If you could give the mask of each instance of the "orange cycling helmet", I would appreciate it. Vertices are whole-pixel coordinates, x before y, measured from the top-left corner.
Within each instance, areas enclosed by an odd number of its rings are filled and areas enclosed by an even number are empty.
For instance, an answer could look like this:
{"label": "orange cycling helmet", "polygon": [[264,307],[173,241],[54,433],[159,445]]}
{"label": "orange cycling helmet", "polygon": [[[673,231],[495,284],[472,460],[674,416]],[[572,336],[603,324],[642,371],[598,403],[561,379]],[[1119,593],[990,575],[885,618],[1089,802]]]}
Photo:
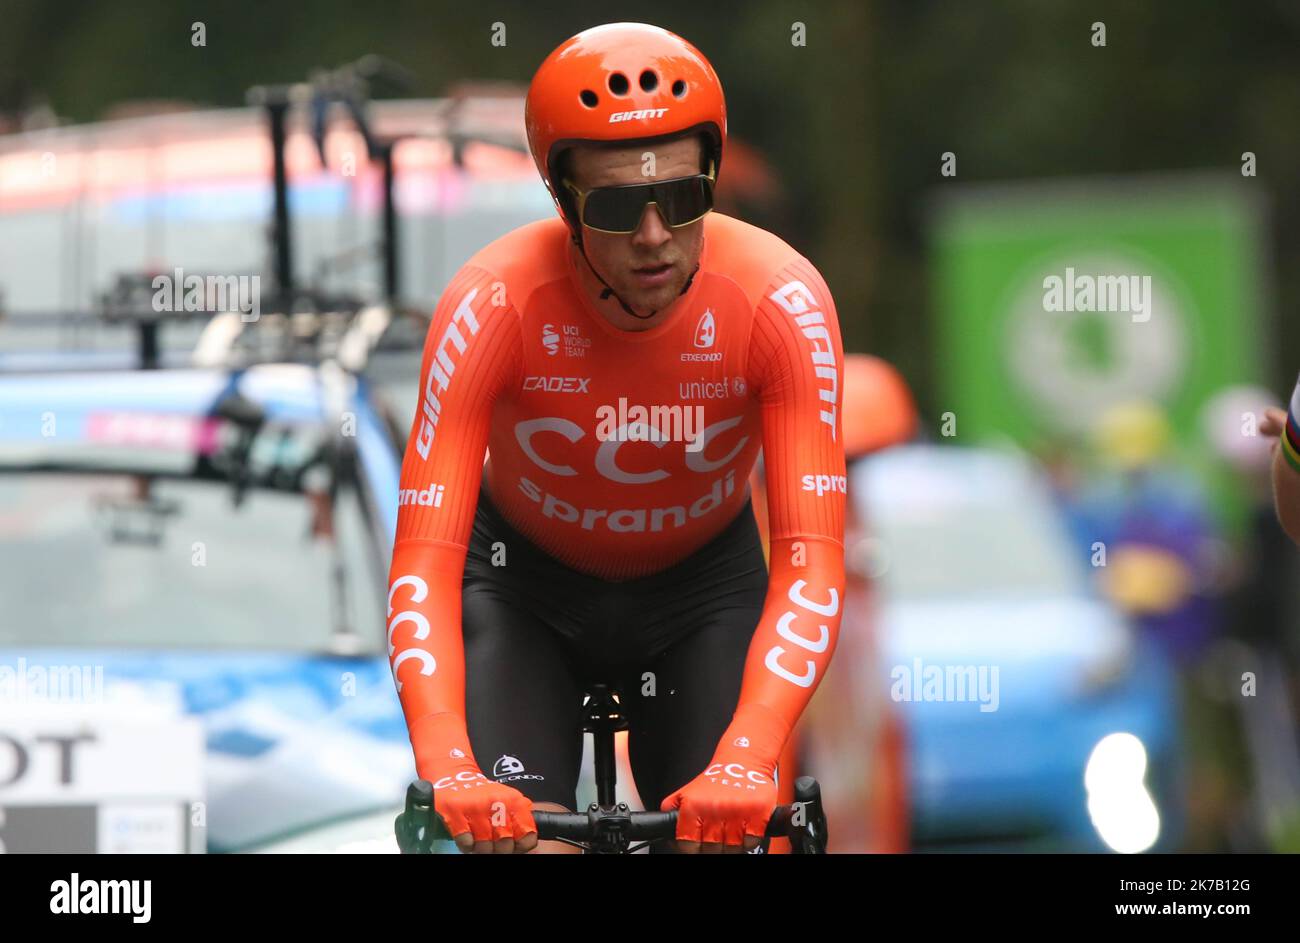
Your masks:
{"label": "orange cycling helmet", "polygon": [[889,363],[877,357],[847,352],[844,356],[842,421],[843,425],[843,443],[847,460],[908,441],[915,435],[919,417],[910,389],[901,374]]}
{"label": "orange cycling helmet", "polygon": [[577,143],[642,141],[696,130],[708,136],[715,171],[719,167],[726,135],[725,102],[721,84],[711,65],[695,47],[680,37],[659,27],[637,23],[613,23],[585,30],[560,45],[542,62],[529,87],[525,109],[527,135],[533,159],[561,215],[578,237],[580,229],[570,199],[556,178],[557,160],[566,147]]}

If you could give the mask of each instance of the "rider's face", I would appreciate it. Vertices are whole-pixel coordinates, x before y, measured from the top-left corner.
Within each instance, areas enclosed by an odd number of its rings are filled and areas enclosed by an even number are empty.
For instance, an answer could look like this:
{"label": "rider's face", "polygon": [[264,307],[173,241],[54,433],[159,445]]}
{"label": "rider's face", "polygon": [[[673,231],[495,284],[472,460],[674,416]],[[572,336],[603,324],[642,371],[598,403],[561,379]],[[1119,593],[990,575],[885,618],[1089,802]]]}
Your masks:
{"label": "rider's face", "polygon": [[[703,219],[675,229],[668,226],[655,207],[647,205],[636,231],[628,234],[608,233],[582,227],[583,244],[591,265],[630,307],[642,315],[665,309],[678,297],[699,260],[703,238]],[[702,146],[699,136],[695,136],[640,147],[620,148],[574,147],[570,155],[569,178],[581,189],[642,183],[652,180],[690,176],[701,172]]]}

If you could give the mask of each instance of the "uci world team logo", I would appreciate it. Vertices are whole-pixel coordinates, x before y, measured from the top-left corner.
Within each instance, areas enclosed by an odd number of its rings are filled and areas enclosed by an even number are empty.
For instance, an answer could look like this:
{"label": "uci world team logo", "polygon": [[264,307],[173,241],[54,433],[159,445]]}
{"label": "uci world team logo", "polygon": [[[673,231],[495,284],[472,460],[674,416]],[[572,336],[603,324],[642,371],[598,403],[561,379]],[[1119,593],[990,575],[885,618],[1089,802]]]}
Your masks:
{"label": "uci world team logo", "polygon": [[584,336],[580,327],[575,324],[562,324],[544,323],[541,329],[541,342],[549,356],[556,356],[562,351],[566,357],[586,358],[592,346],[591,338]]}
{"label": "uci world team logo", "polygon": [[706,309],[699,321],[695,333],[694,344],[695,348],[707,349],[713,347],[716,339],[716,327],[714,315],[711,309]]}

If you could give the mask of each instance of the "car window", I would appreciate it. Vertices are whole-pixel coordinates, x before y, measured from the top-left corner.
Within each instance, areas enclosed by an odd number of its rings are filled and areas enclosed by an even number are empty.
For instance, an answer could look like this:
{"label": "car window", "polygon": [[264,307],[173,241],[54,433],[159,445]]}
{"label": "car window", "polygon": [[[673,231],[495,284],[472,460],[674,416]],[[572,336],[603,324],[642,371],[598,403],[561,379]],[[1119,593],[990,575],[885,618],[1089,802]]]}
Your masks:
{"label": "car window", "polygon": [[925,504],[871,506],[871,531],[879,543],[879,569],[886,591],[893,596],[916,599],[951,597],[966,598],[1079,594],[1084,589],[1080,567],[1058,522],[1033,501],[1017,506],[965,504],[959,508],[946,507],[927,510]]}
{"label": "car window", "polygon": [[[340,488],[334,503],[334,539],[313,534],[314,500],[300,493],[251,488],[237,508],[228,482],[156,478],[148,485],[148,501],[140,500],[142,477],[118,474],[58,474],[26,472],[0,475],[0,645],[89,645],[327,651],[336,625],[353,627],[363,652],[383,650],[383,600],[361,503],[353,487]],[[335,569],[344,579],[340,592]]]}

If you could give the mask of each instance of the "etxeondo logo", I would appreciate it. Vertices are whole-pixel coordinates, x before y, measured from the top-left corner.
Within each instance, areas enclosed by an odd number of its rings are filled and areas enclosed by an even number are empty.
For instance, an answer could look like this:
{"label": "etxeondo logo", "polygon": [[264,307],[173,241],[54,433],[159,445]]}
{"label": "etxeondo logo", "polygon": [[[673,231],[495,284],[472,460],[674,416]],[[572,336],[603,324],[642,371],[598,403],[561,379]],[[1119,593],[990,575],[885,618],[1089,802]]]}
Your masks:
{"label": "etxeondo logo", "polygon": [[695,334],[694,346],[698,348],[711,348],[716,340],[716,322],[711,309],[707,309],[698,322]]}
{"label": "etxeondo logo", "polygon": [[[706,309],[699,319],[695,331],[693,343],[696,348],[707,350],[715,345],[717,338],[717,329],[715,317],[711,309]],[[716,362],[722,359],[722,351],[711,351],[707,352],[695,352],[683,353],[679,356],[683,362]]]}
{"label": "etxeondo logo", "polygon": [[54,914],[131,914],[133,923],[148,923],[151,918],[151,880],[96,880],[81,881],[77,872],[72,872],[70,880],[55,880],[51,885],[50,911]]}
{"label": "etxeondo logo", "polygon": [[545,777],[538,774],[527,773],[524,765],[518,757],[504,753],[494,764],[492,776],[497,782],[509,782],[525,780],[536,781],[544,781]]}

